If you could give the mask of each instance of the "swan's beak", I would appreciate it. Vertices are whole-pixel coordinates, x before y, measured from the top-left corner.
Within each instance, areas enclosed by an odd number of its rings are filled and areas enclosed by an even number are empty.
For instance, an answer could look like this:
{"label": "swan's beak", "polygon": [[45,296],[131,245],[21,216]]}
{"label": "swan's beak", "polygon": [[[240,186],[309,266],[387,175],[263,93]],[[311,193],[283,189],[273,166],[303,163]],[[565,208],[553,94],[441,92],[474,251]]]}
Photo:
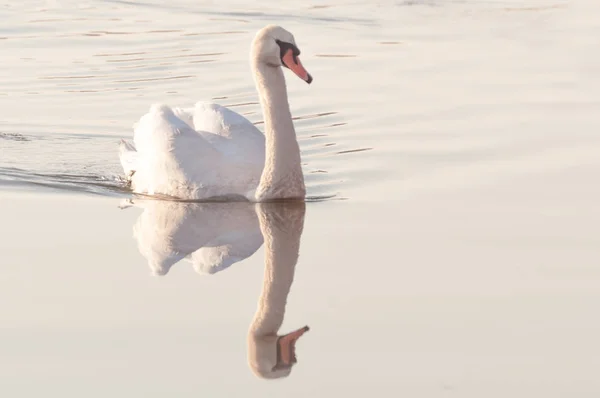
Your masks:
{"label": "swan's beak", "polygon": [[299,58],[295,56],[292,49],[289,49],[282,58],[283,64],[303,80],[309,84],[312,82],[313,78],[306,70],[303,66]]}
{"label": "swan's beak", "polygon": [[297,341],[305,332],[309,331],[309,327],[306,326],[279,337],[277,341],[277,363],[273,369],[273,371],[292,367],[297,361],[295,353],[295,345]]}

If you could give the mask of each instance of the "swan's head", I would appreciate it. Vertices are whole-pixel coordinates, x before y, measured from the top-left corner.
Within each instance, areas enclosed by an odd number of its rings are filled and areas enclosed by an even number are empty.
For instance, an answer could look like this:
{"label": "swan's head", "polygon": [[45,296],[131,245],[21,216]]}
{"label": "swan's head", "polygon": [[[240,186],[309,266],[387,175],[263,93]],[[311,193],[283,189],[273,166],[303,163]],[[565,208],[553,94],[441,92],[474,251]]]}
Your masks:
{"label": "swan's head", "polygon": [[258,31],[253,41],[251,54],[252,58],[260,63],[273,67],[279,67],[283,66],[289,69],[306,82],[310,84],[313,80],[311,75],[305,69],[299,59],[300,51],[297,46],[294,37],[291,33],[279,26],[273,25],[269,25]]}
{"label": "swan's head", "polygon": [[274,379],[286,377],[290,375],[292,368],[297,362],[295,351],[295,347],[296,343],[301,336],[310,329],[306,326],[284,335],[279,336],[275,335],[265,336],[258,336],[251,333],[248,341],[249,345],[248,350],[250,367],[256,376],[266,379]]}

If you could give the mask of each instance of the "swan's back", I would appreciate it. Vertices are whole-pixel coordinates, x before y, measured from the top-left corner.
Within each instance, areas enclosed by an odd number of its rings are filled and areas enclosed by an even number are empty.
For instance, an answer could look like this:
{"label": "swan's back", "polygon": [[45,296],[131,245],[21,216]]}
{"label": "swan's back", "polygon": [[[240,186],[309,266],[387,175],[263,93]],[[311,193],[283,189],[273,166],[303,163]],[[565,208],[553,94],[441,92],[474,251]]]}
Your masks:
{"label": "swan's back", "polygon": [[175,108],[174,113],[187,123],[230,160],[242,161],[246,163],[256,162],[261,164],[261,169],[264,161],[265,151],[265,138],[263,133],[245,117],[230,109],[214,103],[200,102],[192,109]]}

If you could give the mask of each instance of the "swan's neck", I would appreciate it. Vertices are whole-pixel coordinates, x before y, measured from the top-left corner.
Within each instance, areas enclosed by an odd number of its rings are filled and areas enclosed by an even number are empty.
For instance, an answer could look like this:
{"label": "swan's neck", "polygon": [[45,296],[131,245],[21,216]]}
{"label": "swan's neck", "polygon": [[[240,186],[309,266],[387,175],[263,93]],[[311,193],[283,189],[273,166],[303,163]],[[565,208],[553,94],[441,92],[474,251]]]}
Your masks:
{"label": "swan's neck", "polygon": [[305,186],[302,172],[300,152],[289,106],[285,79],[281,67],[275,67],[269,66],[257,60],[253,60],[252,65],[255,81],[259,95],[265,123],[266,152],[264,169],[255,196],[257,201],[286,198],[305,198]]}
{"label": "swan's neck", "polygon": [[282,203],[273,203],[269,210],[275,209],[275,211],[267,211],[263,208],[257,209],[265,244],[265,266],[262,291],[259,299],[257,311],[250,327],[250,334],[255,338],[275,337],[283,322],[287,299],[294,277],[295,267],[297,263],[304,218],[304,203],[300,202],[297,206],[288,204],[284,208]]}

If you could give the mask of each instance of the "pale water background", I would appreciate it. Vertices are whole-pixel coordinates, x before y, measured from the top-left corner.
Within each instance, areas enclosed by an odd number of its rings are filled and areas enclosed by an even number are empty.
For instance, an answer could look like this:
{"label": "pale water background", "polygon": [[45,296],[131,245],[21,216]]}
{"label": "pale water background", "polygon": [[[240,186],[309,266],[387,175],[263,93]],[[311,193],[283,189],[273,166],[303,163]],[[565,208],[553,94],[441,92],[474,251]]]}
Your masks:
{"label": "pale water background", "polygon": [[[0,395],[8,397],[107,397],[217,396],[362,397],[366,395],[426,397],[597,397],[600,393],[600,210],[600,16],[598,1],[427,0],[401,1],[129,1],[57,0],[0,2],[0,307]],[[249,44],[256,30],[268,23],[280,24],[295,34],[304,64],[316,80],[309,86],[287,73],[290,100],[300,141],[309,196],[336,195],[332,200],[308,203],[299,259],[286,310],[282,333],[307,324],[312,328],[297,344],[298,363],[288,378],[272,382],[254,377],[247,364],[246,333],[256,310],[263,277],[264,249],[216,274],[199,276],[185,260],[175,265],[166,276],[154,277],[131,232],[142,210],[117,208],[128,195],[122,188],[116,146],[119,138],[131,136],[131,126],[156,101],[181,106],[212,99],[245,114],[260,126],[261,116],[248,64]]]}

